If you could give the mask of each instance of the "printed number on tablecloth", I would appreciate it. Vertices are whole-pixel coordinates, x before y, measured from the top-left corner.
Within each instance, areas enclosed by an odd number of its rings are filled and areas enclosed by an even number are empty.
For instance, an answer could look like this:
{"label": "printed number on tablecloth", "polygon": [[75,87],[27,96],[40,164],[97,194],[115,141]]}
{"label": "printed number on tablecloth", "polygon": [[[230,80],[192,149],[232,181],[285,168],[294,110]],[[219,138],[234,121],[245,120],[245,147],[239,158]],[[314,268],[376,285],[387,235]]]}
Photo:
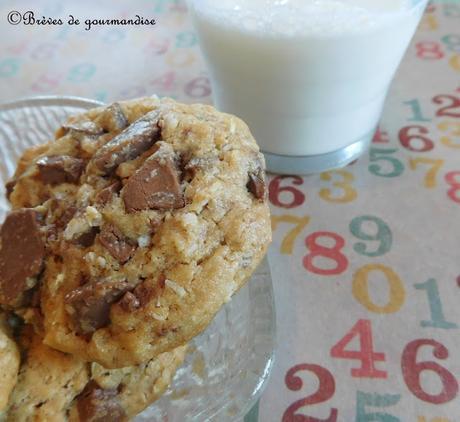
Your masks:
{"label": "printed number on tablecloth", "polygon": [[181,6],[181,0],[155,0],[154,12],[157,13],[164,13],[173,8],[173,7],[177,8]]}
{"label": "printed number on tablecloth", "polygon": [[402,399],[400,394],[395,395],[389,394],[366,393],[361,391],[357,392],[356,418],[355,422],[401,422],[400,419],[385,412],[375,411],[370,412],[366,407],[383,408],[394,406]]}
{"label": "printed number on tablecloth", "polygon": [[147,93],[146,87],[142,86],[138,85],[140,86],[129,86],[121,91],[120,92],[118,96],[122,99],[129,99],[138,97],[146,95]]}
{"label": "printed number on tablecloth", "polygon": [[285,377],[285,383],[287,388],[292,391],[298,391],[302,389],[304,384],[302,378],[297,374],[302,371],[307,371],[313,373],[319,381],[318,389],[312,394],[291,404],[284,413],[282,418],[282,422],[337,422],[338,412],[336,408],[330,409],[329,416],[325,419],[321,419],[304,415],[296,412],[301,408],[306,406],[323,403],[332,398],[335,392],[335,381],[333,375],[326,369],[318,365],[312,364],[299,364],[289,369]]}
{"label": "printed number on tablecloth", "polygon": [[120,29],[116,28],[110,28],[106,30],[108,31],[103,32],[101,36],[102,40],[108,43],[114,44],[119,42],[126,37],[126,33]]}
{"label": "printed number on tablecloth", "polygon": [[431,320],[425,320],[421,321],[421,326],[424,327],[440,328],[445,329],[451,329],[458,328],[457,324],[452,322],[446,321],[444,314],[440,297],[438,285],[435,279],[430,279],[423,283],[418,283],[413,286],[418,290],[425,290],[427,294],[431,317]]}
{"label": "printed number on tablecloth", "polygon": [[388,132],[384,131],[383,131],[379,128],[377,128],[377,130],[372,141],[372,143],[376,144],[383,143],[389,143],[390,141],[388,134]]}
{"label": "printed number on tablecloth", "polygon": [[445,55],[442,50],[442,46],[438,43],[433,41],[423,41],[419,42],[415,45],[417,57],[424,60],[437,60],[442,59]]}
{"label": "printed number on tablecloth", "polygon": [[278,216],[272,215],[271,220],[272,226],[272,230],[275,231],[279,223],[286,223],[295,225],[294,228],[287,233],[281,244],[281,254],[291,254],[293,251],[294,243],[296,239],[307,225],[311,221],[309,216],[302,217],[298,217],[293,215],[280,215]]}
{"label": "printed number on tablecloth", "polygon": [[388,225],[381,219],[375,216],[369,215],[365,215],[354,218],[351,222],[349,227],[352,235],[361,240],[368,242],[379,242],[377,248],[373,250],[366,243],[360,242],[355,243],[353,246],[354,251],[361,255],[371,257],[375,257],[383,255],[391,249],[392,243],[392,233]]}
{"label": "printed number on tablecloth", "polygon": [[429,130],[423,126],[419,125],[410,126],[404,127],[399,131],[399,139],[402,146],[407,149],[414,152],[424,152],[432,150],[434,147],[434,142],[430,138],[426,136],[429,132]]}
{"label": "printed number on tablecloth", "polygon": [[449,34],[442,37],[441,40],[449,51],[456,52],[460,52],[460,35],[456,34]]}
{"label": "printed number on tablecloth", "polygon": [[440,108],[436,111],[436,116],[446,116],[451,117],[460,118],[460,98],[456,97],[452,95],[437,95],[432,99],[433,103],[444,106]]}
{"label": "printed number on tablecloth", "polygon": [[425,175],[424,182],[424,186],[427,188],[433,188],[437,186],[437,176],[440,170],[444,163],[444,160],[424,157],[420,157],[414,158],[409,159],[409,165],[412,170],[416,170],[419,164],[422,165],[427,165],[429,166],[428,170]]}
{"label": "printed number on tablecloth", "polygon": [[[336,203],[348,203],[353,201],[357,196],[357,191],[353,188],[352,184],[354,180],[354,175],[348,171],[342,170],[333,171],[321,173],[320,177],[322,181],[332,182],[332,187],[340,190],[340,194],[335,196],[333,189],[329,188],[322,188],[319,192],[319,196],[323,199],[329,202]],[[339,180],[335,180],[336,174],[339,178]]]}
{"label": "printed number on tablecloth", "polygon": [[445,16],[451,18],[460,18],[460,6],[459,4],[451,3],[445,3],[447,4],[443,4],[444,17]]}
{"label": "printed number on tablecloth", "polygon": [[446,182],[452,187],[448,191],[448,195],[451,200],[455,202],[460,204],[460,171],[453,171],[446,174],[445,177]]}
{"label": "printed number on tablecloth", "polygon": [[[404,303],[406,294],[404,286],[397,273],[390,268],[381,264],[369,264],[362,267],[356,271],[353,277],[352,292],[356,300],[367,309],[372,312],[380,314],[385,314],[394,313],[400,310]],[[369,275],[374,272],[380,272],[384,276],[389,288],[389,297],[388,302],[384,305],[378,305],[373,302],[369,293]]]}
{"label": "printed number on tablecloth", "polygon": [[408,121],[427,122],[431,121],[431,119],[423,115],[422,109],[419,100],[415,99],[409,101],[405,101],[403,104],[407,105],[411,108],[412,116],[411,118],[407,119]]}
{"label": "printed number on tablecloth", "polygon": [[184,49],[179,49],[177,50],[172,50],[168,52],[165,59],[167,64],[172,67],[178,67],[180,68],[189,66],[196,61],[197,55],[192,50]]}
{"label": "printed number on tablecloth", "polygon": [[179,33],[176,36],[176,47],[179,48],[188,48],[192,47],[197,44],[197,37],[194,31],[184,31]]}
{"label": "printed number on tablecloth", "polygon": [[455,71],[460,72],[460,54],[455,54],[457,55],[453,55],[449,61],[450,66],[455,70]]}
{"label": "printed number on tablecloth", "polygon": [[439,123],[437,127],[442,132],[446,134],[442,136],[441,135],[440,140],[442,144],[450,148],[460,148],[460,121],[452,121],[443,121]]}
{"label": "printed number on tablecloth", "polygon": [[52,74],[41,74],[35,82],[31,86],[31,90],[38,92],[48,92],[56,89],[62,79],[62,75]]}
{"label": "printed number on tablecloth", "polygon": [[370,148],[370,161],[371,163],[368,168],[370,172],[374,175],[382,177],[386,177],[390,178],[400,176],[404,171],[404,164],[397,158],[390,156],[398,151],[397,149],[392,149]]}
{"label": "printed number on tablecloth", "polygon": [[173,71],[168,71],[162,75],[151,80],[149,84],[156,88],[155,89],[161,92],[166,92],[171,91],[173,90],[175,85],[176,73]]}
{"label": "printed number on tablecloth", "polygon": [[[341,251],[345,244],[345,240],[338,234],[331,232],[316,232],[306,237],[305,244],[311,252],[303,257],[303,266],[310,272],[320,275],[337,275],[342,273],[348,268],[348,260],[345,255],[342,254]],[[318,258],[326,258],[328,262],[334,262],[333,266],[331,269],[329,264],[327,268],[319,267]],[[332,239],[334,245],[330,246],[324,246],[318,243],[318,239]]]}
{"label": "printed number on tablecloth", "polygon": [[78,83],[82,82],[86,82],[91,79],[96,72],[96,66],[91,63],[82,63],[72,67],[69,72],[68,77],[68,81]]}
{"label": "printed number on tablecloth", "polygon": [[[305,202],[305,194],[301,191],[293,186],[294,185],[298,186],[303,185],[304,181],[300,176],[276,176],[269,182],[269,199],[272,204],[278,207],[291,209],[300,206]],[[292,185],[288,185],[289,182]]]}
{"label": "printed number on tablecloth", "polygon": [[168,50],[170,43],[170,39],[166,38],[162,39],[158,39],[156,36],[155,38],[151,39],[148,44],[144,47],[144,51],[148,53],[152,53],[157,55],[161,55],[165,54]]}
{"label": "printed number on tablecloth", "polygon": [[55,54],[57,50],[58,46],[58,44],[52,43],[43,43],[35,47],[31,53],[31,58],[38,60],[48,60],[52,58]]}
{"label": "printed number on tablecloth", "polygon": [[[352,377],[363,378],[387,378],[387,372],[376,368],[375,366],[375,362],[385,362],[385,354],[373,351],[373,342],[371,322],[370,320],[360,319],[346,335],[335,345],[331,348],[330,355],[335,358],[358,360],[361,361],[361,368],[352,368],[351,373]],[[345,350],[345,348],[355,337],[359,337],[360,350]]]}
{"label": "printed number on tablecloth", "polygon": [[4,78],[11,77],[17,74],[19,70],[20,66],[20,62],[19,59],[13,58],[9,58],[11,59],[7,59],[0,61],[0,78]]}
{"label": "printed number on tablecloth", "polygon": [[[417,354],[420,348],[430,346],[433,350],[433,356],[440,360],[446,360],[449,356],[449,351],[444,345],[432,339],[419,339],[410,342],[405,348],[402,355],[401,365],[404,381],[411,392],[419,399],[434,404],[441,404],[446,403],[454,399],[457,395],[459,387],[457,380],[452,373],[438,363],[431,361],[427,361],[417,362]],[[442,385],[441,391],[437,394],[425,391],[420,381],[422,371],[429,371],[433,374],[437,375]],[[430,385],[436,385],[439,383],[430,383]]]}
{"label": "printed number on tablecloth", "polygon": [[185,86],[185,92],[189,97],[194,98],[203,98],[209,96],[211,93],[211,87],[210,82],[208,77],[204,76],[200,76],[195,78],[188,82]]}
{"label": "printed number on tablecloth", "polygon": [[[418,152],[430,151],[433,147],[433,142],[429,137],[423,135],[428,135],[429,131],[426,127],[418,125],[408,126],[400,130],[399,136],[401,144],[407,149]],[[460,118],[460,98],[454,95],[446,94],[440,94],[432,97],[432,102],[440,107],[436,111],[435,116],[440,117]],[[409,101],[405,101],[404,104],[410,107],[411,115],[407,120],[413,122],[426,122],[431,121],[431,118],[425,114],[418,99],[414,99]],[[418,148],[412,144],[412,139],[418,139],[419,148]]]}

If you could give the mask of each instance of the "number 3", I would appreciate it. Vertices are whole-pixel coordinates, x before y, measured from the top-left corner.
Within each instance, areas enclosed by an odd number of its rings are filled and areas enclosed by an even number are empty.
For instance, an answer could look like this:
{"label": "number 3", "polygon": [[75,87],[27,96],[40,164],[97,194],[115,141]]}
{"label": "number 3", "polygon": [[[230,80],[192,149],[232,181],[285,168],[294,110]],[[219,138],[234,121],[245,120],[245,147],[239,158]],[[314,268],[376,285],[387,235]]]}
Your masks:
{"label": "number 3", "polygon": [[351,202],[357,197],[357,193],[351,184],[354,180],[353,174],[344,170],[335,170],[337,171],[321,173],[320,179],[324,181],[332,181],[335,174],[339,175],[343,179],[340,181],[333,181],[332,184],[333,187],[341,189],[344,193],[340,196],[334,196],[332,193],[332,189],[328,188],[324,188],[320,190],[319,194],[321,198],[329,202],[338,203],[346,203]]}

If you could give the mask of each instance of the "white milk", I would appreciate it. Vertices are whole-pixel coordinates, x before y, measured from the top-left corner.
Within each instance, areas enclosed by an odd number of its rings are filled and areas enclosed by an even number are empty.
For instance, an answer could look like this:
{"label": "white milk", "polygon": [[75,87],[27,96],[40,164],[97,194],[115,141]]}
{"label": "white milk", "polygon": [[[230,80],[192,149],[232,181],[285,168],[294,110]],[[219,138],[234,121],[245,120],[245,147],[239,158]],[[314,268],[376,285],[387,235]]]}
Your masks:
{"label": "white milk", "polygon": [[194,0],[192,8],[203,51],[207,59],[217,107],[223,111],[234,113],[247,122],[263,151],[277,154],[298,156],[322,154],[338,150],[372,134],[378,122],[388,87],[419,21],[427,0]]}

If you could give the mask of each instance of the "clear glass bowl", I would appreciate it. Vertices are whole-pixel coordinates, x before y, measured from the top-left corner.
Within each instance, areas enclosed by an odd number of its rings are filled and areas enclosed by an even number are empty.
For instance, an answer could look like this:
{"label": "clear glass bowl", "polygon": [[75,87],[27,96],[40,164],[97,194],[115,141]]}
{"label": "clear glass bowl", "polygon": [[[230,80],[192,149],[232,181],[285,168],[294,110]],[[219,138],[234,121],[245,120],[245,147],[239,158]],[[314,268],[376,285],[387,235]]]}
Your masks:
{"label": "clear glass bowl", "polygon": [[[272,366],[275,341],[275,320],[272,283],[268,262],[264,260],[250,281],[221,310],[205,332],[191,341],[185,363],[177,372],[171,386],[161,399],[134,419],[138,422],[225,421],[240,420],[251,408],[259,397],[268,378]],[[54,132],[68,116],[102,104],[95,101],[74,97],[36,97],[0,105],[0,181],[2,189],[6,181],[14,172],[18,159],[25,148],[51,140]],[[0,222],[8,209],[8,205],[3,191],[0,195]]]}

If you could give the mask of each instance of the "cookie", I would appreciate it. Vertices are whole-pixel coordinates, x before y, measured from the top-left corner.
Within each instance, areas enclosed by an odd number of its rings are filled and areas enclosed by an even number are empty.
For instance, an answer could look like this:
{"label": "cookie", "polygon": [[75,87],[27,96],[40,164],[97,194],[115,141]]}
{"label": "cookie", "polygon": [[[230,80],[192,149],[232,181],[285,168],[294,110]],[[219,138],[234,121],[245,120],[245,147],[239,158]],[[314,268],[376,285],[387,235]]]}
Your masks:
{"label": "cookie", "polygon": [[183,361],[186,349],[184,346],[163,354],[152,360],[139,366],[108,370],[95,363],[87,363],[71,355],[54,350],[43,344],[42,339],[27,326],[22,344],[25,357],[20,369],[17,385],[12,392],[5,418],[9,422],[26,422],[30,421],[45,422],[89,422],[104,421],[119,422],[129,420],[159,398],[169,385],[177,368]]}
{"label": "cookie", "polygon": [[[9,198],[15,210],[6,219],[27,221],[17,245],[0,250],[0,305],[16,309],[38,305],[44,316],[44,342],[49,346],[110,368],[136,365],[186,343],[206,327],[220,308],[249,278],[265,254],[271,238],[270,219],[264,175],[264,159],[246,125],[236,117],[218,112],[210,106],[180,104],[168,99],[143,98],[94,109],[71,119],[57,131],[56,140],[26,153],[9,185]],[[13,258],[22,247],[33,239],[34,249],[20,261]]]}
{"label": "cookie", "polygon": [[16,384],[20,361],[20,354],[15,342],[11,337],[10,331],[6,321],[6,315],[0,312],[0,394],[0,420],[3,419],[1,415],[7,405],[10,394]]}

